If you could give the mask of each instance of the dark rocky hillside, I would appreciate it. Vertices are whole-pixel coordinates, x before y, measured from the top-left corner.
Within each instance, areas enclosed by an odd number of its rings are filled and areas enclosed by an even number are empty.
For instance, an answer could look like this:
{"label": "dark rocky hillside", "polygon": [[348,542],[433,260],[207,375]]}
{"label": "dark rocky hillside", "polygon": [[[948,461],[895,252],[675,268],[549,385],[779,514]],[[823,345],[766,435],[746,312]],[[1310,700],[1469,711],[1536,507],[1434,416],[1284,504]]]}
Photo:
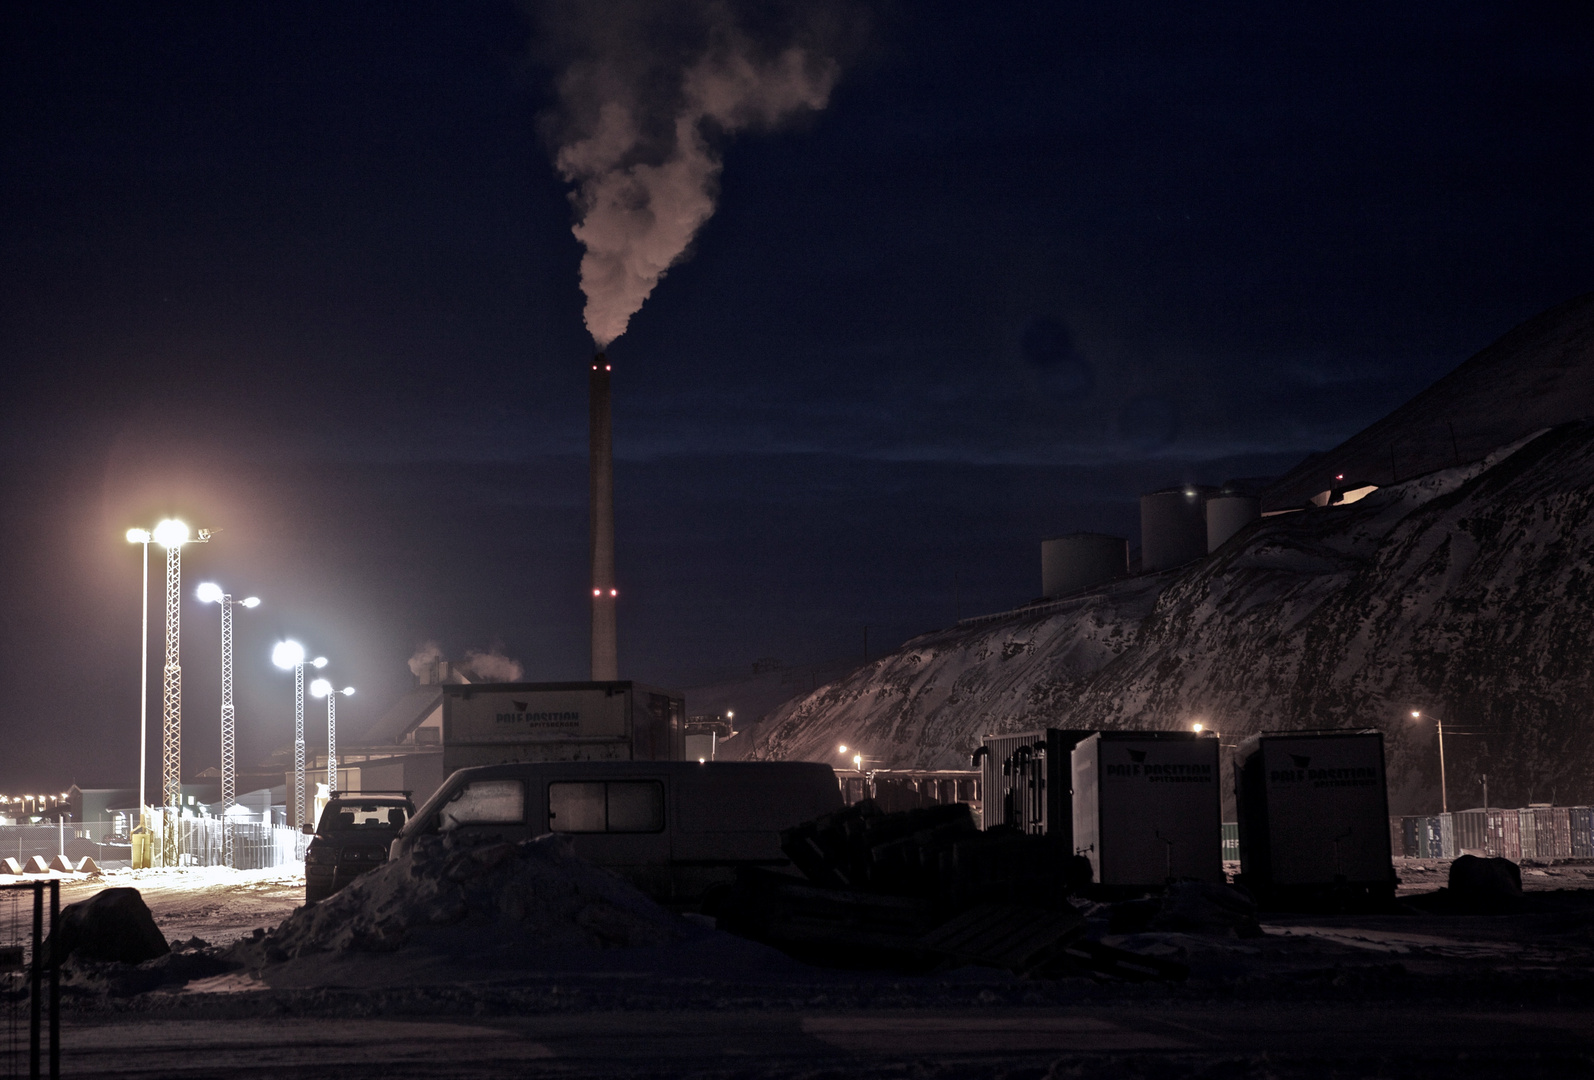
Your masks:
{"label": "dark rocky hillside", "polygon": [[1485,772],[1494,805],[1594,800],[1594,424],[1578,421],[1533,435],[1480,461],[1382,488],[1356,504],[1284,514],[1259,521],[1212,555],[1184,569],[1132,579],[1069,600],[924,635],[902,649],[776,711],[755,733],[756,756],[834,760],[839,742],[859,748],[882,766],[962,766],[984,733],[1044,726],[1183,728],[1198,720],[1221,732],[1226,744],[1259,730],[1368,725],[1387,733],[1394,811],[1437,810],[1439,777],[1434,724],[1410,719],[1413,708],[1442,717],[1457,730],[1445,741],[1451,807],[1479,806]]}

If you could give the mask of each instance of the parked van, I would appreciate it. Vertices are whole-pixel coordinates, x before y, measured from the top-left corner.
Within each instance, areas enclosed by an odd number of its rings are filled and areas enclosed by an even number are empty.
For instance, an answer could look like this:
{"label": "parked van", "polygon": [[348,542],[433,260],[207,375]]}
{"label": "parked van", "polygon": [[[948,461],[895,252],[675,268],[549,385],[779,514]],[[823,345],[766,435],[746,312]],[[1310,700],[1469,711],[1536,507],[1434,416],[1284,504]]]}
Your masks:
{"label": "parked van", "polygon": [[779,831],[843,807],[839,785],[832,767],[821,763],[791,762],[572,761],[568,762],[518,762],[458,769],[417,812],[392,843],[391,859],[406,854],[423,834],[449,832],[469,842],[525,839],[551,832],[568,836],[578,856],[618,872],[657,900],[679,907],[696,905],[711,886],[733,882],[737,866],[781,867],[789,864],[780,849]]}

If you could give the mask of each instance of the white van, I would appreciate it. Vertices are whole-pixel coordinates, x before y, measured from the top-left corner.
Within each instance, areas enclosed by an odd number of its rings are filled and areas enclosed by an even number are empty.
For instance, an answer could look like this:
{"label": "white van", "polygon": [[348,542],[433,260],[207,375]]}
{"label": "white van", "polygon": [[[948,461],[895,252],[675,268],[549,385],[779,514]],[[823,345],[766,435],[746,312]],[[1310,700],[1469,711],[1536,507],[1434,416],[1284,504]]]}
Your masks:
{"label": "white van", "polygon": [[838,780],[829,765],[803,762],[588,761],[584,762],[510,763],[467,768],[455,771],[411,819],[392,843],[390,859],[406,853],[423,834],[443,832],[474,842],[525,839],[552,832],[568,836],[578,856],[618,872],[659,901],[678,906],[696,905],[710,886],[734,881],[736,866],[787,866],[778,832],[843,807]]}

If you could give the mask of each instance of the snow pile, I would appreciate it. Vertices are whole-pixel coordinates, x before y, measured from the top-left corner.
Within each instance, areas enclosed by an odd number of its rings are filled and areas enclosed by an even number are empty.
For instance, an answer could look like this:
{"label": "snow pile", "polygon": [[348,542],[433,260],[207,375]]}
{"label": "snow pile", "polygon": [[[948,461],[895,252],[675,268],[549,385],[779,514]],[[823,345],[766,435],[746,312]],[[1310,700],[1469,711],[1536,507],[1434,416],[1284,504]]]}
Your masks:
{"label": "snow pile", "polygon": [[540,948],[622,948],[673,943],[682,937],[682,922],[616,875],[576,858],[567,839],[551,835],[518,843],[499,842],[467,847],[446,836],[423,836],[411,853],[363,876],[327,900],[297,911],[276,929],[240,944],[240,959],[273,962],[320,953],[390,952],[441,928],[453,928],[451,939],[457,948],[461,932],[485,948],[530,942]]}

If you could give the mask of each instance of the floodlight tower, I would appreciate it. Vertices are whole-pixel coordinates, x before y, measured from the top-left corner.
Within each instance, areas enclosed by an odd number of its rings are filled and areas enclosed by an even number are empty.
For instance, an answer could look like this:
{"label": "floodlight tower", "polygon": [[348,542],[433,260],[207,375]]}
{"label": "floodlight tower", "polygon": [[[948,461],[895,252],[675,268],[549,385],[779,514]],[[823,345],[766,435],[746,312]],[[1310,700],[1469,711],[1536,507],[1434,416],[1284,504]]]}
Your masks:
{"label": "floodlight tower", "polygon": [[133,528],[127,531],[126,538],[129,543],[140,543],[143,547],[143,576],[141,642],[141,678],[139,784],[140,827],[144,827],[143,817],[147,812],[146,783],[147,765],[148,645],[148,596],[149,574],[148,549],[153,537],[149,530]]}
{"label": "floodlight tower", "polygon": [[346,687],[339,690],[334,688],[331,682],[323,678],[314,681],[310,688],[313,696],[327,698],[328,743],[327,780],[329,794],[337,791],[337,766],[335,712],[335,701],[338,696],[352,696],[355,691],[353,687]]}
{"label": "floodlight tower", "polygon": [[181,550],[184,543],[209,541],[211,532],[202,528],[194,538],[187,525],[177,519],[168,519],[159,523],[153,532],[153,539],[166,548],[166,644],[163,674],[162,789],[163,804],[168,807],[181,807],[180,745],[181,731],[181,673],[179,661]]}
{"label": "floodlight tower", "polygon": [[324,667],[328,661],[324,655],[307,661],[304,648],[296,641],[286,640],[275,645],[272,654],[272,662],[281,669],[295,671],[295,781],[294,804],[296,816],[295,824],[303,826],[307,814],[304,727],[304,667],[307,662],[318,669]]}
{"label": "floodlight tower", "polygon": [[222,779],[223,864],[232,866],[231,830],[227,823],[227,813],[236,804],[235,711],[233,697],[233,608],[238,605],[250,610],[259,605],[260,599],[252,596],[236,602],[216,584],[206,582],[198,587],[197,598],[204,603],[217,603],[221,606],[222,639],[221,767]]}

